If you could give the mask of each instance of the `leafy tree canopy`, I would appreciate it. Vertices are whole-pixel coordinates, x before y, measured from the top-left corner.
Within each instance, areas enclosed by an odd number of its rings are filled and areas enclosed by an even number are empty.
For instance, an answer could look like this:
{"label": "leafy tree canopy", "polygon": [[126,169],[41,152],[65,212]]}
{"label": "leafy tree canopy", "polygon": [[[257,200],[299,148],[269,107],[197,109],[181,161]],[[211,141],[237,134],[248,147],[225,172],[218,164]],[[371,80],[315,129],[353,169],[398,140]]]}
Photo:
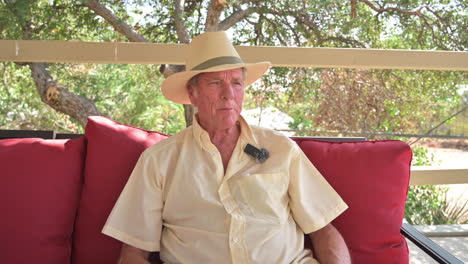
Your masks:
{"label": "leafy tree canopy", "polygon": [[[466,3],[458,0],[422,1],[415,0],[395,1],[374,1],[362,0],[340,1],[321,1],[303,0],[299,1],[217,0],[157,1],[135,0],[120,1],[112,0],[0,0],[0,39],[68,40],[89,41],[121,41],[167,43],[188,43],[190,39],[204,31],[227,30],[231,33],[235,44],[316,47],[442,50],[465,51],[468,45]],[[341,69],[279,68],[271,70],[258,85],[247,90],[246,108],[274,106],[294,117],[291,127],[299,129],[372,131],[395,131],[418,132],[449,115],[460,100],[457,90],[466,84],[467,76],[464,72]],[[0,85],[0,126],[7,128],[43,128],[61,131],[82,131],[87,115],[98,114],[105,115],[122,122],[173,134],[184,126],[183,108],[186,113],[186,119],[190,121],[190,108],[170,103],[161,96],[159,86],[162,78],[181,68],[169,65],[126,65],[1,63],[0,76],[3,81]],[[50,97],[54,92],[60,96]]]}

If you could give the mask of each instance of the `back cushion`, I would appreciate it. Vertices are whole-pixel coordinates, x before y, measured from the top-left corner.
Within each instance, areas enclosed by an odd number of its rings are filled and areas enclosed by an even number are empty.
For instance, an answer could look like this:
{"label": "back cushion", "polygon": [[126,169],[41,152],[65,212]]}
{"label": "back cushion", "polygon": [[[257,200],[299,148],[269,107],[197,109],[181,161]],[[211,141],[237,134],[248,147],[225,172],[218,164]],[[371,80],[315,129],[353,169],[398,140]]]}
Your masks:
{"label": "back cushion", "polygon": [[79,200],[85,151],[84,138],[69,140],[48,140],[28,138],[24,139],[10,139],[0,140],[0,262],[10,264],[37,263],[60,264],[70,263],[71,257],[71,242],[74,221]]}
{"label": "back cushion", "polygon": [[341,196],[350,208],[333,221],[334,226],[340,231],[349,247],[353,263],[408,263],[408,250],[405,239],[400,233],[403,218],[410,173],[410,164],[412,155],[410,147],[406,143],[399,141],[332,142],[327,142],[304,139],[295,139],[306,155]]}
{"label": "back cushion", "polygon": [[74,239],[73,263],[80,264],[116,264],[120,252],[121,242],[102,234],[101,230],[105,222],[128,179],[141,153],[150,146],[168,137],[159,133],[147,131],[139,128],[121,124],[104,117],[89,117],[85,131],[85,135],[88,141],[84,183],[76,224],[76,233]]}

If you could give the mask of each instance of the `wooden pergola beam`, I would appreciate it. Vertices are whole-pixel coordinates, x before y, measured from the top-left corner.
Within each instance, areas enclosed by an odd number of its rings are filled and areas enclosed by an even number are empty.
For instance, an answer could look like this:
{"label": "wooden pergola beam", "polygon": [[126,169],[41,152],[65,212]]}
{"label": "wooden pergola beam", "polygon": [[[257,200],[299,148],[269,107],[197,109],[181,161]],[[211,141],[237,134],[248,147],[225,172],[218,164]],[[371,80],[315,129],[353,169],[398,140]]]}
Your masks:
{"label": "wooden pergola beam", "polygon": [[[235,46],[239,53],[246,62],[270,61],[274,66],[328,68],[356,68],[379,69],[409,69],[432,70],[447,70],[468,71],[468,52],[460,51],[439,51],[405,50],[350,49],[330,48],[267,47],[263,46]],[[138,43],[52,41],[16,40],[0,40],[0,61],[23,62],[76,63],[107,63],[130,64],[184,64],[186,44],[160,44]]]}

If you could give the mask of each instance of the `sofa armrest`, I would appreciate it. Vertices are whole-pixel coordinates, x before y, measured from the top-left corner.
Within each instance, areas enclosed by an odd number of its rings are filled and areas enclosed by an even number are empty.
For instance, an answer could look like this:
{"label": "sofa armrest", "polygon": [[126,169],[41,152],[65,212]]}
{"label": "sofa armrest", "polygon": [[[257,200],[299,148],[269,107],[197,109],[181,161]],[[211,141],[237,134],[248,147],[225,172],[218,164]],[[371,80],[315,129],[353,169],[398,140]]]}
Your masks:
{"label": "sofa armrest", "polygon": [[400,232],[407,238],[427,254],[432,258],[439,263],[462,264],[464,263],[461,261],[446,250],[441,247],[433,241],[425,236],[414,227],[408,223],[404,222]]}

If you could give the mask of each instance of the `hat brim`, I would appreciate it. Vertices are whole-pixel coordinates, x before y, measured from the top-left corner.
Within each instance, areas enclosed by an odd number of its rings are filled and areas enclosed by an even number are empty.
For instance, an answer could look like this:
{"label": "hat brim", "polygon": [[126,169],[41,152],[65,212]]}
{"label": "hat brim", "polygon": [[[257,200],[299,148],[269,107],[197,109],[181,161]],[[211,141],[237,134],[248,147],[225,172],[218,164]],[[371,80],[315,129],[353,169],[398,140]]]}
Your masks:
{"label": "hat brim", "polygon": [[161,87],[163,95],[168,99],[174,102],[184,104],[191,104],[186,86],[187,82],[194,76],[200,73],[207,72],[215,72],[234,69],[239,68],[246,68],[246,73],[245,88],[263,76],[266,71],[271,67],[271,62],[258,62],[260,63],[248,64],[243,63],[239,64],[229,64],[221,65],[202,70],[196,71],[187,71],[175,73],[166,78],[163,82]]}

